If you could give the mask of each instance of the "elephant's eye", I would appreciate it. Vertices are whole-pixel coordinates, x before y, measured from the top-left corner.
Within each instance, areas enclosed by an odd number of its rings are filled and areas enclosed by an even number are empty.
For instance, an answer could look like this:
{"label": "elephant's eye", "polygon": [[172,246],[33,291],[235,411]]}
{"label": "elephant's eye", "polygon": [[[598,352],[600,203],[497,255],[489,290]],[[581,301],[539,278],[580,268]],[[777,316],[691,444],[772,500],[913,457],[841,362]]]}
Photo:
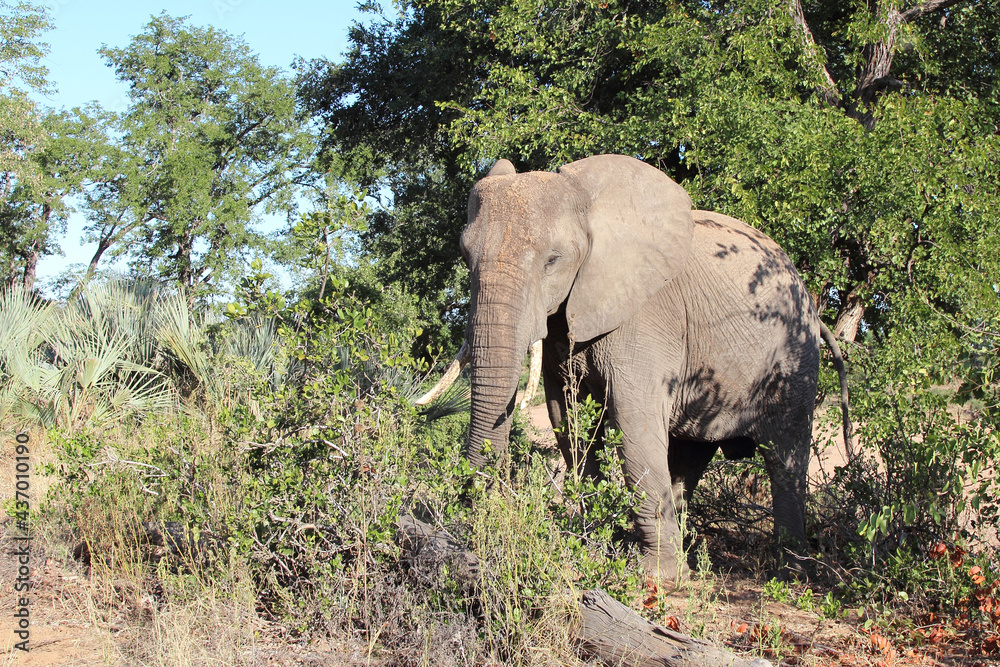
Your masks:
{"label": "elephant's eye", "polygon": [[545,270],[548,271],[552,269],[556,263],[560,256],[557,254],[553,254],[549,256],[545,265]]}

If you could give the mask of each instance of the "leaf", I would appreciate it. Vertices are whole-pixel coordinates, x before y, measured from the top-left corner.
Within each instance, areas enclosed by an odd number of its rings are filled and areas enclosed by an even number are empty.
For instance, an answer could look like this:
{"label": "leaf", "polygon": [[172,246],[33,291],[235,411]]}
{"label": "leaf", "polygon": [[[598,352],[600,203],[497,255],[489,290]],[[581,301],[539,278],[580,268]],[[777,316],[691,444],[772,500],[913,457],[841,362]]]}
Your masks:
{"label": "leaf", "polygon": [[880,634],[876,633],[872,633],[869,638],[869,640],[874,650],[883,653],[889,649],[890,645],[889,640]]}

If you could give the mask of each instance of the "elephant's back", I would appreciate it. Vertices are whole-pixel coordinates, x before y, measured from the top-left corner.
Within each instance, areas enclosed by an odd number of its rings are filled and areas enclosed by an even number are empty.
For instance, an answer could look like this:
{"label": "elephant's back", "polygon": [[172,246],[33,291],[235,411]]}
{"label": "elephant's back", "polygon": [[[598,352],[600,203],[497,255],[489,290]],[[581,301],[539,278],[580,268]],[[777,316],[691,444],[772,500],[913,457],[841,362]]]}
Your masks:
{"label": "elephant's back", "polygon": [[767,403],[813,402],[819,359],[819,322],[807,290],[787,254],[765,234],[733,218],[712,212],[694,211],[695,228],[689,260],[683,273],[668,288],[681,296],[687,327],[686,352],[675,425],[687,422],[691,434],[719,436],[746,431],[750,424],[775,407]]}
{"label": "elephant's back", "polygon": [[[686,270],[686,281],[710,303],[719,307],[718,316],[728,315],[739,318],[748,316],[761,322],[776,318],[786,325],[810,323],[813,336],[818,335],[818,324],[807,289],[789,257],[778,244],[762,232],[737,219],[714,212],[693,211],[695,225],[690,255]],[[689,302],[688,307],[700,307]]]}
{"label": "elephant's back", "polygon": [[723,262],[732,255],[744,254],[743,261],[754,262],[773,267],[781,265],[784,270],[797,274],[788,256],[778,244],[761,231],[738,219],[716,212],[700,210],[693,210],[692,214],[695,224],[692,255],[700,255],[703,259],[711,256]]}

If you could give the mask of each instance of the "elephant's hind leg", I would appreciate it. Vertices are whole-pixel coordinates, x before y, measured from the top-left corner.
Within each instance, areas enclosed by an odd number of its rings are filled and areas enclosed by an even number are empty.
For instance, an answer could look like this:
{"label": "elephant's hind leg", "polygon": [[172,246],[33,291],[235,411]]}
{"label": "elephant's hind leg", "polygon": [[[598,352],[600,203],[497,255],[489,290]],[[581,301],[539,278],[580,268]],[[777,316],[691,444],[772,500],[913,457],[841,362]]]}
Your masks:
{"label": "elephant's hind leg", "polygon": [[[779,574],[786,577],[789,573],[800,578],[808,578],[809,568],[804,555],[807,549],[804,512],[807,487],[807,476],[811,439],[811,429],[799,424],[797,428],[790,428],[779,437],[760,447],[771,484],[773,503],[774,537],[778,563],[782,563]],[[806,425],[811,428],[811,414]]]}
{"label": "elephant's hind leg", "polygon": [[719,447],[718,443],[701,442],[671,437],[669,445],[668,459],[675,506],[678,511],[682,511],[690,500],[693,492]]}

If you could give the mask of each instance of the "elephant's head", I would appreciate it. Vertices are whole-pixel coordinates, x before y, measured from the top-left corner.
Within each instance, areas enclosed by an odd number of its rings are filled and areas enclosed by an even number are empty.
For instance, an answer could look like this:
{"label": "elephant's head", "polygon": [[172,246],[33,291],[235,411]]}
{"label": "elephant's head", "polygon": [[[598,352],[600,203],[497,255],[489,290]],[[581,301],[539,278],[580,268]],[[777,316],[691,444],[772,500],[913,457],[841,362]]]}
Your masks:
{"label": "elephant's head", "polygon": [[626,156],[602,155],[567,164],[556,173],[536,172],[517,174],[511,162],[502,160],[474,187],[469,200],[469,223],[461,238],[461,249],[471,273],[471,306],[467,336],[472,362],[472,409],[467,455],[476,466],[483,462],[482,447],[485,438],[503,448],[507,442],[517,383],[527,346],[547,334],[547,318],[563,307],[571,340],[582,343],[613,330],[637,312],[642,305],[683,267],[689,251],[693,226],[690,198],[678,184],[652,166]]}

